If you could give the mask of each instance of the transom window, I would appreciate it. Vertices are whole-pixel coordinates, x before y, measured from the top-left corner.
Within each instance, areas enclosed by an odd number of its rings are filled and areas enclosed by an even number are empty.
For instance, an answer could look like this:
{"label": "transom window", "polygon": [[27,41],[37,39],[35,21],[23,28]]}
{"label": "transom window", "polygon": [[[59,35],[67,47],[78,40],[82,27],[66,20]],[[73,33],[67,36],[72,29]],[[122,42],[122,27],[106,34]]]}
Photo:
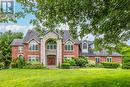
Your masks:
{"label": "transom window", "polygon": [[99,63],[100,62],[100,58],[98,57],[95,58],[96,63]]}
{"label": "transom window", "polygon": [[65,47],[64,47],[66,51],[73,51],[73,43],[71,41],[67,41],[65,44]]}
{"label": "transom window", "polygon": [[87,43],[83,43],[83,49],[87,49]]}
{"label": "transom window", "polygon": [[29,50],[32,51],[38,51],[38,43],[37,42],[33,40],[33,42],[32,40],[29,44]]}
{"label": "transom window", "polygon": [[33,55],[29,56],[29,59],[28,59],[30,62],[39,61],[39,56],[35,55]]}
{"label": "transom window", "polygon": [[112,57],[107,57],[107,62],[112,62]]}

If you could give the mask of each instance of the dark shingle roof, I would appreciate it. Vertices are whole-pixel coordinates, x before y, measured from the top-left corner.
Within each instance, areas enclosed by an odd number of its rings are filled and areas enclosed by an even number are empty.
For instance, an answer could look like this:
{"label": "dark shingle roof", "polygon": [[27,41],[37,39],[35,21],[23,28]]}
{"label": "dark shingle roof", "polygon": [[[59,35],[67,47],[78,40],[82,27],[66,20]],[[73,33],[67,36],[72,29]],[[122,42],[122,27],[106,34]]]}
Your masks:
{"label": "dark shingle roof", "polygon": [[123,56],[121,54],[117,53],[108,54],[106,53],[107,54],[101,53],[82,53],[82,55],[87,56],[93,56],[97,57],[104,56]]}
{"label": "dark shingle roof", "polygon": [[27,42],[32,40],[33,39],[34,39],[39,42],[40,42],[40,40],[38,32],[37,32],[34,30],[28,30],[27,34],[26,35],[23,40],[23,43],[27,43]]}
{"label": "dark shingle roof", "polygon": [[18,46],[23,45],[22,42],[23,44],[23,39],[14,39],[11,44],[13,46]]}
{"label": "dark shingle roof", "polygon": [[63,42],[64,42],[70,39],[71,41],[72,39],[75,43],[80,44],[80,41],[77,39],[73,39],[69,31],[70,30],[63,30]]}

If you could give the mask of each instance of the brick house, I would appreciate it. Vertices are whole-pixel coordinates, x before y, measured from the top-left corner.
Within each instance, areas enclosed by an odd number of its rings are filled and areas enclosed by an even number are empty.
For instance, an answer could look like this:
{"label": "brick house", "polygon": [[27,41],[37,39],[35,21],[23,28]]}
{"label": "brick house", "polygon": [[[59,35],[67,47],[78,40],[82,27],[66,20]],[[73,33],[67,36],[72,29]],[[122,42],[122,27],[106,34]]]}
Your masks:
{"label": "brick house", "polygon": [[101,62],[107,62],[105,61],[112,62],[117,62],[121,63],[122,59],[121,60],[121,55],[117,53],[113,53],[110,55],[106,54],[108,53],[104,51],[94,53],[92,49],[94,48],[93,43],[93,42],[85,40],[80,41],[78,40],[73,39],[70,34],[68,30],[64,30],[63,33],[54,31],[50,32],[46,32],[42,38],[39,34],[39,33],[34,30],[28,30],[28,31],[24,38],[22,39],[14,39],[12,43],[11,42],[12,50],[12,58],[14,59],[20,57],[18,56],[22,56],[24,57],[26,61],[38,61],[42,63],[43,63],[44,66],[53,65],[57,66],[62,63],[64,58],[69,58],[71,57],[78,58],[78,56],[84,56],[88,57],[89,60],[92,60],[98,63]]}

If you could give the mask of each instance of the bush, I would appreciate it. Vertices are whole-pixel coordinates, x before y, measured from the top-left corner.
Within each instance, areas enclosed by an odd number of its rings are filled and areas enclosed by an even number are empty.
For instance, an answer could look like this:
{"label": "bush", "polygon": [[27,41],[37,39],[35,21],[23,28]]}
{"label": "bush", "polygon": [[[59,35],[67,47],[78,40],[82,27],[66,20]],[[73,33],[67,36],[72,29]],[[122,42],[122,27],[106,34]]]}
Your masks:
{"label": "bush", "polygon": [[42,64],[39,62],[26,62],[26,65],[23,67],[26,69],[40,69],[44,68]]}
{"label": "bush", "polygon": [[4,63],[0,63],[0,69],[3,69],[4,67]]}
{"label": "bush", "polygon": [[100,63],[102,64],[104,68],[117,68],[121,65],[119,63],[111,62],[102,62],[104,63]]}
{"label": "bush", "polygon": [[96,62],[92,60],[88,60],[88,64],[85,66],[90,67],[96,67]]}
{"label": "bush", "polygon": [[25,60],[23,56],[20,56],[18,59],[18,68],[23,68],[25,65]]}
{"label": "bush", "polygon": [[68,58],[64,59],[64,63],[68,63],[72,66],[75,66],[76,64],[76,62],[74,58],[72,58],[66,59]]}
{"label": "bush", "polygon": [[122,68],[125,69],[130,69],[130,58],[125,56],[124,58],[123,56],[123,61]]}
{"label": "bush", "polygon": [[11,68],[18,68],[18,64],[14,62],[11,63]]}
{"label": "bush", "polygon": [[123,69],[130,69],[130,62],[126,62],[128,63],[124,63],[122,66]]}
{"label": "bush", "polygon": [[88,63],[87,58],[82,56],[82,57],[77,58],[76,61],[76,65],[81,67],[85,67],[87,63]]}
{"label": "bush", "polygon": [[61,68],[64,69],[70,69],[70,64],[68,63],[63,63],[62,65],[61,63]]}

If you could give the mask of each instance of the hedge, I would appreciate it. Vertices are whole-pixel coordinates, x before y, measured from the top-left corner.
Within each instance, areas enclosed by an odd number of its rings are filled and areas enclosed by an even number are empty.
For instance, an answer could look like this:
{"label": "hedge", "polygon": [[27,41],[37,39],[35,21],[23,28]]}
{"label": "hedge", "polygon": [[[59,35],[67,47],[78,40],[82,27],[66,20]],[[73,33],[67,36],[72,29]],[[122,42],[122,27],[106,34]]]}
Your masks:
{"label": "hedge", "polygon": [[103,62],[100,64],[102,64],[104,68],[117,68],[121,65],[119,63],[113,62]]}
{"label": "hedge", "polygon": [[61,63],[61,68],[64,69],[70,69],[70,64],[68,63],[63,63],[62,65]]}

